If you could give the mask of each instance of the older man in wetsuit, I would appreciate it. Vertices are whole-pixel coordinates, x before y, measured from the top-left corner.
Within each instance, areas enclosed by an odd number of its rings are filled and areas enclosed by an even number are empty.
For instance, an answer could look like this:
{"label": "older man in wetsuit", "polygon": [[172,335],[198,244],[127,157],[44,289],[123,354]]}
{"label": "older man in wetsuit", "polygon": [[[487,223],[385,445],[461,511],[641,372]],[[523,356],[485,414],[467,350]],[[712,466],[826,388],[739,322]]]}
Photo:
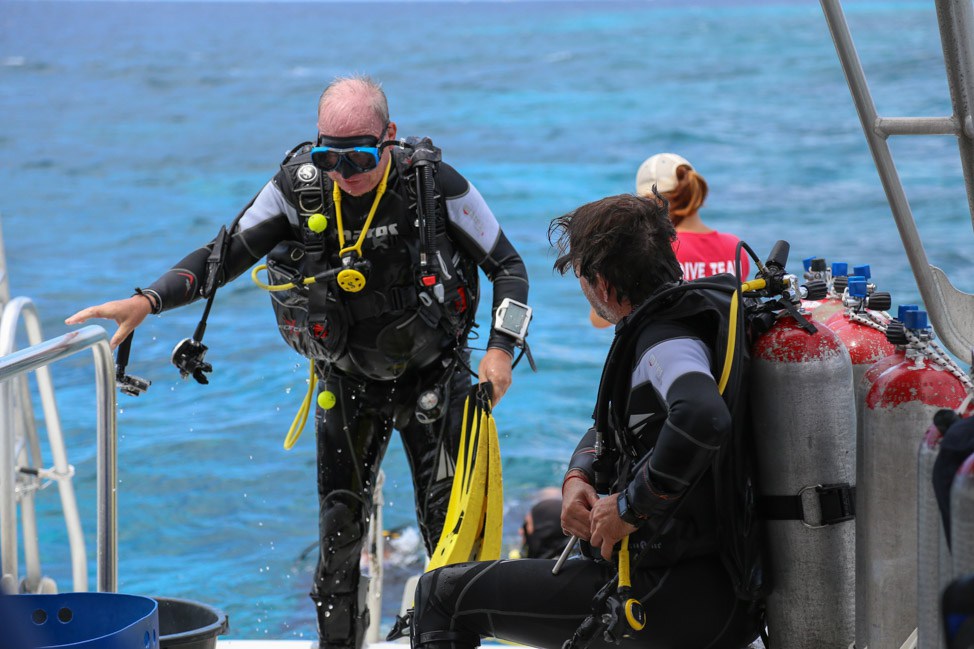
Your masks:
{"label": "older man in wetsuit", "polygon": [[[438,151],[427,139],[413,146],[395,142],[398,127],[390,119],[385,92],[369,77],[337,78],[320,96],[316,142],[296,147],[231,228],[218,285],[234,279],[263,257],[291,264],[300,276],[329,278],[293,290],[306,323],[281,322],[282,332],[291,346],[313,359],[324,399],[316,412],[320,550],[311,596],[317,607],[320,648],[358,649],[370,618],[359,591],[359,560],[372,504],[372,489],[393,427],[400,432],[414,480],[417,518],[429,553],[434,548],[442,530],[456,459],[463,404],[471,385],[467,340],[478,300],[478,265],[493,284],[493,312],[506,300],[521,305],[527,302],[528,282],[524,264],[478,190],[451,166],[438,160]],[[120,344],[149,314],[180,307],[200,298],[214,241],[189,254],[164,275],[132,297],[84,309],[66,320],[71,325],[92,318],[110,318],[119,324],[111,344]],[[495,405],[511,385],[513,353],[524,337],[492,327],[477,373],[480,381],[492,383]],[[443,405],[438,409],[419,409],[416,402],[423,393],[434,393]],[[419,158],[430,164],[433,172],[417,182]]]}

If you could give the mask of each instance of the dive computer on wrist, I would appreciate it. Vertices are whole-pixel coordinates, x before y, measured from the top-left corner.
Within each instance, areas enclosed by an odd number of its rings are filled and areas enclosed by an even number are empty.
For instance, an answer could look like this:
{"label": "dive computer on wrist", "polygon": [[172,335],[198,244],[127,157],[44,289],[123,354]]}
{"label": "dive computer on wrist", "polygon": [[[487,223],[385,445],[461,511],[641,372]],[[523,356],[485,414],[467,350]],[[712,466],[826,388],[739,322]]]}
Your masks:
{"label": "dive computer on wrist", "polygon": [[500,332],[514,339],[518,345],[523,345],[532,315],[532,308],[511,298],[504,298],[496,309],[493,327],[496,331]]}
{"label": "dive computer on wrist", "polygon": [[641,525],[643,521],[630,506],[627,495],[627,492],[624,490],[619,493],[617,501],[617,509],[619,517],[625,522],[629,524],[637,527]]}

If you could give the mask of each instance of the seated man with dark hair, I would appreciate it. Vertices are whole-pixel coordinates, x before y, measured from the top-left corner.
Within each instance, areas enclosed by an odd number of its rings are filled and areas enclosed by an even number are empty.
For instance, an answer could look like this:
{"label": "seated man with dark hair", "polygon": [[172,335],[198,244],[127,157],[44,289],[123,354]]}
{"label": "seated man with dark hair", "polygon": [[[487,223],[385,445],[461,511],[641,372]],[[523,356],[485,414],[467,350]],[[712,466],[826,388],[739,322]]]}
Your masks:
{"label": "seated man with dark hair", "polygon": [[736,282],[731,275],[719,275],[700,286],[684,282],[671,246],[675,236],[664,199],[657,194],[648,198],[624,195],[597,200],[553,221],[549,230],[561,252],[554,269],[573,272],[596,313],[617,326],[596,402],[595,426],[582,435],[562,484],[561,526],[564,534],[582,538],[582,558],[569,560],[555,571],[556,560],[531,559],[450,565],[428,573],[419,581],[411,627],[412,646],[423,649],[467,649],[486,636],[537,647],[559,649],[570,639],[572,647],[603,646],[620,638],[623,646],[734,648],[746,646],[762,629],[760,604],[739,597],[739,578],[721,557],[726,545],[717,524],[727,512],[720,494],[729,491],[730,472],[720,471],[739,423],[739,380],[717,382],[725,366],[737,377],[742,364],[741,347],[722,339]]}

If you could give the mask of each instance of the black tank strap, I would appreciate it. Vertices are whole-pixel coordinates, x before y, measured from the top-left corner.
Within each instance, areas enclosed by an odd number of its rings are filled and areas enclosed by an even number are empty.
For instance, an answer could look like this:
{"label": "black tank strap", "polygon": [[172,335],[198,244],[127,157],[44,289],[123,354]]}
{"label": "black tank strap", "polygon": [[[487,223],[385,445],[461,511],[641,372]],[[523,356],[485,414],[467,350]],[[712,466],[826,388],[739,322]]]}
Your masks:
{"label": "black tank strap", "polygon": [[808,527],[817,528],[855,519],[855,487],[846,483],[830,484],[804,487],[796,495],[765,495],[756,497],[757,510],[760,516],[767,520],[798,520]]}

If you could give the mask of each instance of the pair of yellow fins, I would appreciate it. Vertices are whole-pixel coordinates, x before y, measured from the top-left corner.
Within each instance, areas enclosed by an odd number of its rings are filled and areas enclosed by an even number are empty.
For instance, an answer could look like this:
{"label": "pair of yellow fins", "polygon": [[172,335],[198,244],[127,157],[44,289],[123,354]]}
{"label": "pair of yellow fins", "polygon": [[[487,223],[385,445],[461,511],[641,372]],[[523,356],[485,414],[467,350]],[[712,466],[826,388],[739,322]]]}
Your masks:
{"label": "pair of yellow fins", "polygon": [[496,426],[492,413],[492,387],[490,383],[480,383],[472,386],[465,403],[456,468],[443,531],[430,560],[427,571],[451,564],[472,561],[486,561],[499,559],[501,553],[503,536],[503,487],[501,458]]}

